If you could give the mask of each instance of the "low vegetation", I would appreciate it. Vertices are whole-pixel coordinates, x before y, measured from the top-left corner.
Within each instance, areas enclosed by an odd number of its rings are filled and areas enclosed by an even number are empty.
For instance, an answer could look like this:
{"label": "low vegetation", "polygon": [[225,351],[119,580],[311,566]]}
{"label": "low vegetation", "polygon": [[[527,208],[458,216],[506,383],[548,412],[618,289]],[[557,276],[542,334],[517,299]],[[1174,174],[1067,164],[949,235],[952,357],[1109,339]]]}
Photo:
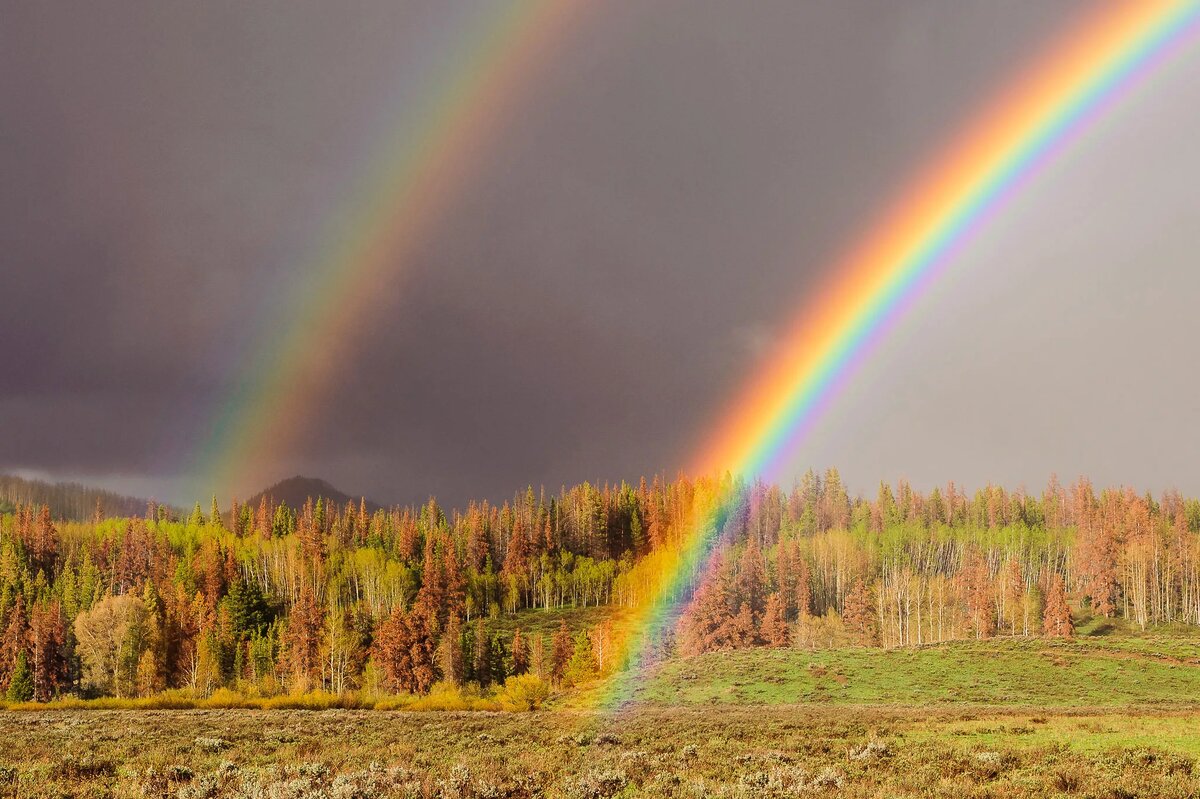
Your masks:
{"label": "low vegetation", "polygon": [[552,711],[529,714],[421,714],[354,711],[114,711],[9,713],[0,718],[11,757],[0,756],[0,792],[7,796],[218,797],[561,797],[575,799],[622,796],[675,797],[911,796],[936,797],[1187,797],[1200,792],[1194,712],[1120,712],[1085,710],[1049,713],[1005,710],[727,706],[718,714],[706,708],[642,708],[614,716],[587,711]]}
{"label": "low vegetation", "polygon": [[[1159,636],[1122,646],[1107,640],[1095,645],[1092,640],[1000,639],[949,643],[919,648],[889,649],[852,648],[814,651],[786,649],[722,652],[669,660],[643,672],[615,678],[629,684],[625,692],[631,701],[668,705],[729,704],[938,705],[1022,706],[1040,708],[1189,706],[1200,702],[1200,648],[1193,644],[1189,661],[1176,656],[1190,645]],[[586,692],[574,701],[588,702]]]}
{"label": "low vegetation", "polygon": [[1200,792],[1200,650],[1193,635],[1169,628],[1144,634],[1120,629],[1070,640],[997,639],[948,643],[919,648],[756,649],[670,658],[626,679],[621,706],[597,711],[598,684],[557,690],[529,675],[486,695],[440,683],[426,695],[383,698],[318,693],[289,697],[246,697],[224,689],[201,699],[170,692],[146,699],[65,700],[15,705],[0,717],[0,732],[9,744],[0,755],[0,796],[216,797],[564,797],[910,797],[1191,797]]}

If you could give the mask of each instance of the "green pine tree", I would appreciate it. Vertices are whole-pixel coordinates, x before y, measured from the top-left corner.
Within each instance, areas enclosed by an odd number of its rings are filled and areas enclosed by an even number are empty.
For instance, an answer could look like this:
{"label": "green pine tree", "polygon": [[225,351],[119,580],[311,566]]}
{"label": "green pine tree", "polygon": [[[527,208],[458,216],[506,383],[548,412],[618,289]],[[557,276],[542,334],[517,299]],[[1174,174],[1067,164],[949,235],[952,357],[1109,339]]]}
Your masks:
{"label": "green pine tree", "polygon": [[585,632],[581,632],[575,636],[573,653],[564,672],[564,684],[573,685],[588,682],[596,677],[598,669],[590,639]]}
{"label": "green pine tree", "polygon": [[34,689],[32,672],[28,664],[25,652],[21,651],[18,656],[6,696],[12,702],[27,702],[33,699]]}
{"label": "green pine tree", "polygon": [[262,635],[271,622],[272,612],[260,587],[255,580],[245,581],[239,580],[234,582],[225,599],[229,607],[234,636],[239,640],[247,639],[254,635]]}

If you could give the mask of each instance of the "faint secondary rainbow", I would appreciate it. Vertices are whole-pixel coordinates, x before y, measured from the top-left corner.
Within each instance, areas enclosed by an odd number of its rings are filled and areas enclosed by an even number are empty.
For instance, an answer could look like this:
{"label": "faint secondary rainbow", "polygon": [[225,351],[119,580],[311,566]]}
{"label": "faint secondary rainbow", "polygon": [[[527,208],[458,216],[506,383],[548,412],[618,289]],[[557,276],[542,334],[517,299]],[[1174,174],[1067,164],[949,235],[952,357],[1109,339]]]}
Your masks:
{"label": "faint secondary rainbow", "polygon": [[359,326],[380,292],[402,276],[413,250],[439,221],[479,169],[489,142],[499,134],[568,28],[587,8],[580,0],[517,0],[496,5],[463,49],[468,55],[433,88],[429,105],[413,112],[420,119],[411,132],[398,132],[373,169],[369,184],[335,220],[312,260],[298,265],[279,308],[284,316],[262,326],[231,391],[224,398],[191,472],[208,488],[229,491],[260,453],[286,449],[320,397],[331,391],[337,365],[360,335]]}
{"label": "faint secondary rainbow", "polygon": [[[784,449],[803,437],[857,366],[989,216],[1077,133],[1166,58],[1192,40],[1200,27],[1199,2],[1101,3],[983,109],[899,195],[891,207],[829,272],[834,278],[812,303],[805,306],[763,371],[753,378],[695,461],[693,474],[769,475]],[[676,620],[679,611],[672,599],[686,589],[707,562],[721,506],[700,518],[651,596],[628,623],[623,656],[635,666]],[[636,672],[615,677],[597,699],[602,707],[621,706],[636,683]]]}

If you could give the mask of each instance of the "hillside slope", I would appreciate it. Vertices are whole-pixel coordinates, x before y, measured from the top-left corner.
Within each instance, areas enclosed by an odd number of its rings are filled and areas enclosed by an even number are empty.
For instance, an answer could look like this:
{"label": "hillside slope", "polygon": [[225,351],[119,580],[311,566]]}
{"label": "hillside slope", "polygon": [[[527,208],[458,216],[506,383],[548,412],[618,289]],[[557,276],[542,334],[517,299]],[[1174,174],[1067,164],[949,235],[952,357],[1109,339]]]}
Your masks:
{"label": "hillside slope", "polygon": [[[669,660],[647,673],[624,677],[626,688],[618,693],[643,702],[668,705],[727,704],[809,704],[914,706],[963,705],[1065,707],[1106,707],[1194,705],[1200,695],[1200,648],[1195,637],[1110,641],[1100,640],[998,639],[957,642],[915,649],[850,648],[818,651],[790,649],[750,649]],[[587,705],[587,692],[575,699]]]}
{"label": "hillside slope", "polygon": [[[295,476],[281,481],[247,499],[247,503],[252,507],[257,506],[264,497],[271,503],[285,503],[294,509],[300,509],[309,498],[323,498],[327,503],[332,502],[340,506],[350,503],[358,504],[361,498],[344,493],[323,479],[301,476]],[[369,500],[365,500],[368,511],[373,512],[382,506]]]}

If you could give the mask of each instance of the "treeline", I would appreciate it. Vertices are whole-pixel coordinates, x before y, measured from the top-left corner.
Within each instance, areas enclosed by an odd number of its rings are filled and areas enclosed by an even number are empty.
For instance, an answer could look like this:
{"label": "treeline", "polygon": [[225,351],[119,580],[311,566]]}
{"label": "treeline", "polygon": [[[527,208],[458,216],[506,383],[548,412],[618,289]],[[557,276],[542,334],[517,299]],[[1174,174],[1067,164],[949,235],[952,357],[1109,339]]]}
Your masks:
{"label": "treeline", "polygon": [[557,683],[584,682],[615,667],[622,643],[609,624],[545,635],[515,628],[511,616],[521,610],[596,606],[637,607],[670,585],[669,600],[687,606],[674,646],[686,653],[753,645],[813,645],[853,638],[862,643],[896,646],[992,635],[1070,634],[1069,593],[1099,614],[1124,616],[1139,624],[1200,623],[1200,504],[1171,492],[1158,499],[1115,488],[1097,494],[1085,479],[1065,488],[1053,480],[1039,496],[989,486],[969,496],[952,485],[923,494],[904,483],[882,486],[874,499],[850,497],[835,469],[819,476],[810,472],[791,489],[724,478],[660,480],[600,487],[584,484],[549,495],[528,489],[498,506],[483,501],[449,512],[432,500],[422,506],[369,511],[365,504],[310,500],[298,509],[264,499],[223,514],[216,503],[178,519],[170,509],[153,506],[138,518],[55,519],[47,507],[21,504],[0,519],[0,687],[11,699],[47,699],[62,694],[134,696],[181,688],[201,697],[223,687],[261,696],[304,691],[426,693],[439,681],[481,690],[526,673]]}
{"label": "treeline", "polygon": [[896,488],[882,483],[874,500],[848,499],[835,470],[820,478],[810,472],[787,497],[774,486],[755,486],[740,495],[705,571],[695,576],[698,589],[681,622],[679,645],[685,653],[759,645],[809,645],[850,640],[869,645],[912,646],[964,638],[1073,634],[1067,592],[1098,616],[1122,616],[1142,627],[1172,623],[1200,625],[1200,503],[1171,490],[1158,499],[1126,489],[1095,490],[1086,478],[1066,488],[1053,477],[1040,496],[990,486],[969,496],[952,484],[923,495],[903,481]]}
{"label": "treeline", "polygon": [[58,519],[85,520],[91,518],[97,509],[109,517],[140,515],[146,506],[147,501],[73,483],[53,483],[22,478],[10,475],[0,475],[0,513],[11,513],[16,505],[49,505]]}

